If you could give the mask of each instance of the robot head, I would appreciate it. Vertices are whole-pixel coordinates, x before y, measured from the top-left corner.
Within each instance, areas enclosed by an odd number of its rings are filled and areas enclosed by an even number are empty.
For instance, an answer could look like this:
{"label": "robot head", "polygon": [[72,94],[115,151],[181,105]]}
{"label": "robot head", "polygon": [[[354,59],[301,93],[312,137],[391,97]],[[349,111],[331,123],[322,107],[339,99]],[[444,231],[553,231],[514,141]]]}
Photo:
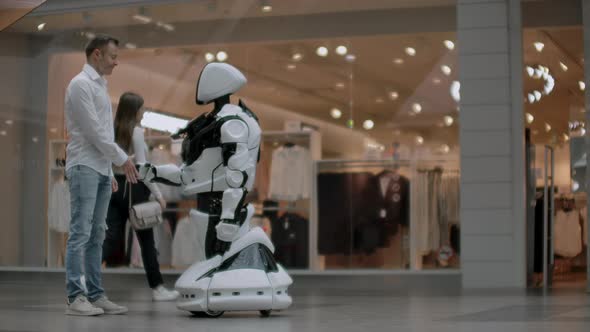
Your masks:
{"label": "robot head", "polygon": [[220,97],[232,94],[239,90],[247,81],[244,75],[237,69],[231,65],[224,63],[208,63],[203,69],[197,82],[196,103],[200,105],[207,104]]}

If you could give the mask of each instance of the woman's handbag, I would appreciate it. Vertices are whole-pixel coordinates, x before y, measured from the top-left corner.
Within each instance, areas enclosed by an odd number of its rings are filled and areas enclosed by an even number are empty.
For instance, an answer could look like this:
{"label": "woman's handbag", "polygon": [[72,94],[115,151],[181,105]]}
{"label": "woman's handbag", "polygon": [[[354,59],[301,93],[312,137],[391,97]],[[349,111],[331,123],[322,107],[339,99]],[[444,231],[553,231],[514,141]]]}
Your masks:
{"label": "woman's handbag", "polygon": [[129,187],[129,220],[132,226],[136,230],[143,230],[152,228],[162,223],[163,222],[162,211],[161,205],[155,201],[150,201],[133,205],[132,204],[132,186],[130,182]]}

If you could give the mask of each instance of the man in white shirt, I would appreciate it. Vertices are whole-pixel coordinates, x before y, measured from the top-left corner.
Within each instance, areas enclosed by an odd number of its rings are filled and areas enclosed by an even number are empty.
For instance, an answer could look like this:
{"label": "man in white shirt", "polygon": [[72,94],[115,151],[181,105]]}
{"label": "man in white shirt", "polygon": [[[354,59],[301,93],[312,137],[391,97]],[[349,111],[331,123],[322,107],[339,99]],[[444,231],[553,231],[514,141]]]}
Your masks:
{"label": "man in white shirt", "polygon": [[[112,164],[123,167],[128,180],[133,183],[137,182],[138,173],[131,159],[114,141],[113,120],[111,102],[107,89],[107,82],[103,76],[110,75],[117,64],[118,40],[108,36],[100,35],[91,40],[85,49],[87,62],[80,73],[72,79],[66,91],[65,102],[65,116],[69,139],[67,147],[66,174],[69,182],[71,201],[71,220],[66,253],[66,288],[68,296],[66,314],[71,315],[91,316],[105,314],[122,314],[127,312],[127,308],[116,304],[108,300],[102,287],[101,276],[102,245],[105,237],[106,218],[111,192],[118,190],[112,171]],[[87,295],[81,282],[81,275],[85,275]]]}

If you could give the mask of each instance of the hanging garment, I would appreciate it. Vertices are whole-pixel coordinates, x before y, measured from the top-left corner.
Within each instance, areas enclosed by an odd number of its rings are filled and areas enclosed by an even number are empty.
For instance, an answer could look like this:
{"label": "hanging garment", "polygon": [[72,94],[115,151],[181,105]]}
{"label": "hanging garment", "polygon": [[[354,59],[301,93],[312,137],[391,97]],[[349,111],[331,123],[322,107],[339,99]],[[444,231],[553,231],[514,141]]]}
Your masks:
{"label": "hanging garment", "polygon": [[61,180],[53,183],[49,198],[48,215],[48,223],[51,230],[62,233],[68,233],[71,218],[70,203],[70,194],[67,182]]}
{"label": "hanging garment", "polygon": [[201,230],[199,224],[191,221],[188,217],[186,217],[179,220],[172,244],[172,265],[176,268],[184,268],[189,266],[196,262],[205,260],[205,248],[206,224]]}
{"label": "hanging garment", "polygon": [[277,261],[287,268],[301,268],[303,269],[308,267],[309,253],[308,246],[309,242],[308,238],[309,234],[309,221],[295,213],[286,213],[276,220],[271,220],[271,226],[273,230],[271,239],[275,247],[275,251],[274,256]]}
{"label": "hanging garment", "polygon": [[587,211],[587,207],[585,206],[580,210],[580,214],[583,222],[582,223],[582,234],[583,244],[587,246],[588,236],[588,222]]}
{"label": "hanging garment", "polygon": [[581,253],[582,249],[581,227],[579,220],[579,213],[574,210],[567,212],[560,210],[556,213],[554,227],[554,246],[555,254],[568,258],[574,257]]}
{"label": "hanging garment", "polygon": [[280,147],[273,152],[270,173],[269,198],[276,200],[293,201],[301,199],[306,199],[310,197],[311,175],[311,157],[309,152],[306,148],[295,145],[290,147],[286,146]]}

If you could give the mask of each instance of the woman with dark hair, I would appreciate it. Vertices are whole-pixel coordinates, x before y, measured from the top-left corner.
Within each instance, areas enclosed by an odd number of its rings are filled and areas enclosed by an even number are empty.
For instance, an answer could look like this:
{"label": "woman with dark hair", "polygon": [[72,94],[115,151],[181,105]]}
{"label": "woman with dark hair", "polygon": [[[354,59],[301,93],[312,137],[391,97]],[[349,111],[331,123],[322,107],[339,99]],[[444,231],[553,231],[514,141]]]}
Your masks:
{"label": "woman with dark hair", "polygon": [[[113,169],[118,186],[118,190],[112,195],[107,216],[107,224],[108,228],[103,246],[103,261],[110,264],[117,252],[124,251],[125,226],[128,219],[129,195],[132,194],[132,205],[149,200],[150,192],[164,209],[167,205],[156,184],[139,182],[132,185],[126,182],[125,174],[122,169],[115,167]],[[144,102],[142,97],[132,92],[126,92],[120,98],[116,113],[114,125],[115,141],[120,147],[130,155],[135,155],[135,164],[142,164],[147,162],[146,157],[148,150],[144,137],[143,129],[138,126],[143,116],[144,111],[143,106]],[[152,295],[153,301],[172,301],[178,297],[178,292],[169,290],[164,287],[157,257],[158,254],[155,245],[153,229],[135,230],[141,250],[143,263],[149,285],[153,290]]]}

